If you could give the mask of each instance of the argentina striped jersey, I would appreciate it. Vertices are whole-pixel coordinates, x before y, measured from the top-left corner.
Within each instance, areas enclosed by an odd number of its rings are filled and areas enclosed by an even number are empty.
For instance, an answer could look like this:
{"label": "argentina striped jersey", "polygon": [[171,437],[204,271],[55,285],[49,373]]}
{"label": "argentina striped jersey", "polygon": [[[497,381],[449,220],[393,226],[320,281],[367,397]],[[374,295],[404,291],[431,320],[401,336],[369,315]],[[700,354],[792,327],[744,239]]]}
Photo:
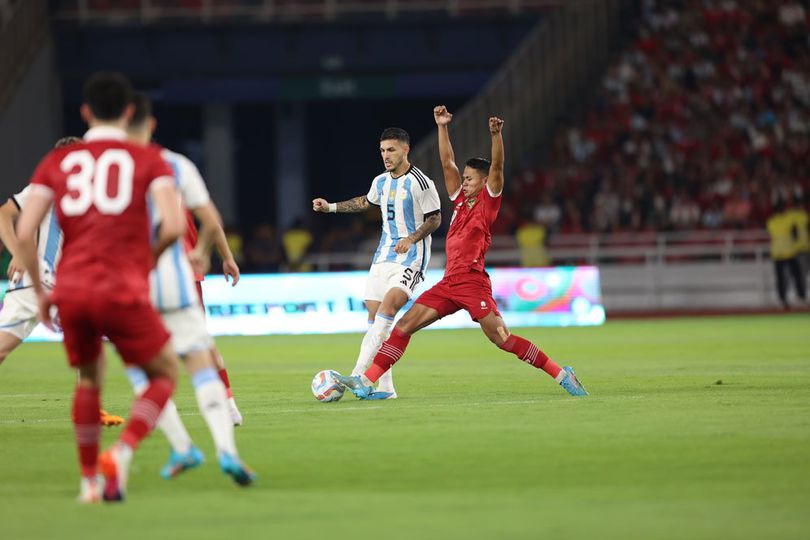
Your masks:
{"label": "argentina striped jersey", "polygon": [[395,178],[388,171],[375,178],[367,195],[369,202],[380,207],[382,216],[382,225],[381,238],[373,259],[373,264],[385,262],[394,262],[407,267],[416,267],[424,273],[430,259],[431,235],[412,245],[407,253],[399,254],[394,251],[397,242],[414,232],[423,224],[425,215],[440,210],[440,200],[434,182],[414,166],[411,166],[405,174]]}
{"label": "argentina striped jersey", "polygon": [[[186,255],[182,237],[162,253],[156,266],[150,274],[150,289],[152,304],[161,312],[176,310],[199,304],[193,272]],[[192,210],[208,203],[211,198],[196,166],[185,156],[163,149],[162,156],[172,169],[178,193],[185,208]],[[149,204],[153,235],[155,235],[160,222],[160,217],[155,210],[154,204],[150,199]]]}
{"label": "argentina striped jersey", "polygon": [[[52,204],[39,227],[37,238],[37,245],[41,278],[43,285],[48,288],[54,288],[57,265],[61,255],[63,240],[62,232],[57,219],[55,208]],[[15,203],[19,210],[22,211],[30,193],[30,184],[20,192],[12,196],[11,200]],[[21,280],[9,283],[9,290],[32,286],[30,278],[26,273]]]}

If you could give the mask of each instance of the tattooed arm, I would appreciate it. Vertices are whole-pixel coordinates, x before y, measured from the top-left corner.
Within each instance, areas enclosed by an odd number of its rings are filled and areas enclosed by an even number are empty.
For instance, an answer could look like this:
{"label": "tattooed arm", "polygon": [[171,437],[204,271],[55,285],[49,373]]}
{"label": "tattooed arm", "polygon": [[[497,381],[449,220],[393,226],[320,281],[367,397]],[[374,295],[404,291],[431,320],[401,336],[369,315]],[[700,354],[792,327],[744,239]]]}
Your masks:
{"label": "tattooed arm", "polygon": [[330,203],[324,199],[320,198],[313,199],[313,210],[317,212],[357,213],[365,211],[370,208],[371,204],[368,200],[366,196],[359,196],[349,200],[336,203]]}
{"label": "tattooed arm", "polygon": [[426,237],[436,230],[441,225],[441,214],[439,210],[437,210],[426,215],[424,222],[419,228],[407,237],[400,239],[394,249],[395,253],[407,253],[412,245],[418,242]]}

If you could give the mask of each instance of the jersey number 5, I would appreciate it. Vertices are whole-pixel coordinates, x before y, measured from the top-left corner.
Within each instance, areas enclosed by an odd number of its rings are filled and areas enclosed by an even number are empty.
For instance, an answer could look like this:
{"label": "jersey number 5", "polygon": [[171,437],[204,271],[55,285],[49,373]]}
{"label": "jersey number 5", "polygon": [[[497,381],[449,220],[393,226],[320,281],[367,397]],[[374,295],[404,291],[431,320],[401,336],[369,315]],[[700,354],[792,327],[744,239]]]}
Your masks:
{"label": "jersey number 5", "polygon": [[[67,154],[60,164],[61,172],[68,173],[67,180],[68,193],[61,199],[60,206],[65,216],[84,215],[92,205],[102,214],[111,215],[119,215],[129,206],[132,200],[134,165],[131,155],[124,149],[110,149],[103,152],[96,160],[88,150],[78,150]],[[110,171],[113,166],[117,168],[117,187],[115,195],[111,196],[109,186]]]}
{"label": "jersey number 5", "polygon": [[390,221],[395,219],[395,207],[394,203],[388,203],[387,206],[387,219]]}

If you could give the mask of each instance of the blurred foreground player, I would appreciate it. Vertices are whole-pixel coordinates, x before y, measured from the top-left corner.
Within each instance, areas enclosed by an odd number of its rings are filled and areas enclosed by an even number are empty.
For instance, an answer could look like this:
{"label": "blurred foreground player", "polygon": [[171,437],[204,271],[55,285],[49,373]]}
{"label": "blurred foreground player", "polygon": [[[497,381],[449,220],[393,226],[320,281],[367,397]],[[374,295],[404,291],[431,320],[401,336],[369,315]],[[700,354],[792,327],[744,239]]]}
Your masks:
{"label": "blurred foreground player", "polygon": [[[31,190],[30,186],[9,198],[0,208],[0,241],[6,246],[12,257],[7,269],[9,284],[0,314],[0,364],[32,333],[38,323],[37,314],[37,299],[28,276],[17,257],[17,242],[14,228],[14,224],[25,204]],[[62,233],[55,216],[55,211],[51,205],[39,228],[37,236],[37,246],[42,282],[47,289],[52,290],[55,282],[55,270],[61,254],[62,242]],[[110,414],[102,409],[100,413],[100,423],[105,426],[116,426],[125,422],[122,417]],[[81,141],[78,137],[64,137],[56,142],[54,148],[59,148]]]}
{"label": "blurred foreground player", "polygon": [[[73,407],[73,418],[81,468],[80,502],[91,503],[101,500],[101,486],[97,476],[99,467],[104,477],[103,498],[108,501],[124,500],[133,451],[150,432],[176,385],[178,360],[171,346],[169,335],[150,302],[148,275],[160,253],[183,235],[184,225],[171,170],[155,147],[144,148],[127,142],[124,129],[133,112],[131,84],[119,73],[102,72],[92,75],[85,85],[81,115],[89,127],[83,142],[51,151],[32,174],[30,197],[17,225],[20,259],[32,279],[42,322],[52,327],[50,309],[53,303],[58,307],[69,364],[80,371]],[[99,412],[104,356],[102,337],[107,336],[127,364],[141,365],[149,380],[146,390],[134,402],[129,419],[118,441],[99,457]],[[42,283],[36,251],[36,233],[51,204],[55,206],[64,237],[62,257],[57,270],[59,277],[51,296]],[[152,243],[146,197],[150,196],[163,221]]]}
{"label": "blurred foreground player", "polygon": [[[214,245],[222,262],[222,272],[226,278],[231,280],[232,286],[236,286],[240,278],[240,271],[229,245],[223,229],[220,225],[217,230],[211,230],[210,242]],[[243,422],[243,417],[236,403],[223,357],[212,340],[210,351],[214,359],[218,375],[225,387],[229,412],[234,426],[241,426]],[[187,228],[184,240],[185,249],[187,253],[194,251],[198,242],[198,234],[193,214],[187,211]],[[205,308],[202,287],[206,269],[201,271],[195,270],[194,280],[201,310],[205,316]],[[198,251],[208,253],[210,245]]]}
{"label": "blurred foreground player", "polygon": [[[150,275],[151,297],[172,337],[172,344],[176,353],[181,357],[191,378],[200,411],[213,438],[221,470],[240,485],[247,486],[253,482],[255,475],[239,458],[234,435],[234,425],[230,415],[225,387],[218,375],[212,352],[213,340],[207,330],[204,316],[195,290],[194,273],[187,257],[183,240],[179,240],[162,254]],[[200,219],[204,236],[224,236],[218,211],[211,200],[197,167],[185,156],[163,149],[161,155],[171,167],[182,205]],[[169,399],[156,425],[173,446],[169,461],[161,472],[162,477],[169,479],[188,469],[196,467],[203,462],[203,454],[192,442],[173,401]],[[136,94],[133,101],[134,111],[127,130],[131,142],[144,146],[150,144],[157,123],[151,112],[151,103],[145,95]],[[141,367],[129,366],[126,371],[137,395],[148,387],[148,379]],[[160,225],[161,215],[152,214],[153,227]]]}
{"label": "blurred foreground player", "polygon": [[485,256],[491,242],[491,226],[498,214],[504,182],[504,151],[502,135],[503,120],[494,117],[489,119],[489,127],[492,143],[492,162],[482,158],[473,158],[467,161],[462,178],[456,165],[447,127],[453,117],[443,105],[434,108],[434,117],[438,127],[439,149],[447,191],[455,206],[446,242],[447,261],[444,278],[418,298],[415,303],[396,324],[390,337],[383,343],[370,368],[361,376],[339,376],[338,380],[359,398],[366,399],[373,393],[373,383],[403,355],[412,334],[445,316],[463,309],[478,323],[489,340],[502,349],[550,375],[571,395],[584,397],[587,393],[570,367],[562,368],[526,339],[510,333],[499,313],[492,295],[489,277],[485,270]]}

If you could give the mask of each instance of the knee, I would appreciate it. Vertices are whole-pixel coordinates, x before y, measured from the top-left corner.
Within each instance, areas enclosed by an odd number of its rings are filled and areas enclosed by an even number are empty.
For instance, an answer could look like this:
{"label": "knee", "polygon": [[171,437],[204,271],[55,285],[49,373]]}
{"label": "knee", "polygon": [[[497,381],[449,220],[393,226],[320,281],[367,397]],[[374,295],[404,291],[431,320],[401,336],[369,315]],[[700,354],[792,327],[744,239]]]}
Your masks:
{"label": "knee", "polygon": [[408,335],[410,335],[414,333],[416,329],[413,321],[408,319],[407,317],[404,317],[396,323],[395,328],[401,333]]}

